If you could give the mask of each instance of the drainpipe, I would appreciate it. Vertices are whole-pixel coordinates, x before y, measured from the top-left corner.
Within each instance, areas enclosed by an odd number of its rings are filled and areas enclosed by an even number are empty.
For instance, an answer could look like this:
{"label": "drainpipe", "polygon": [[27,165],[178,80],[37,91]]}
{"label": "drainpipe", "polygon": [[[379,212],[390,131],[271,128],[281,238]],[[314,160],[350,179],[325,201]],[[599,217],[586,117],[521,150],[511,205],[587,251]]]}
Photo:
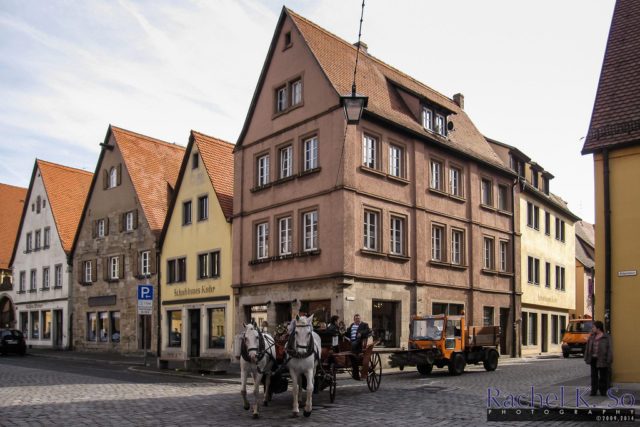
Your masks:
{"label": "drainpipe", "polygon": [[513,328],[512,351],[512,357],[517,357],[517,322],[516,318],[517,312],[516,279],[516,245],[515,238],[516,240],[515,221],[516,221],[515,214],[516,193],[515,189],[519,182],[519,178],[514,180],[512,187],[512,214],[511,218],[512,234],[512,292],[513,318]]}
{"label": "drainpipe", "polygon": [[604,298],[604,326],[607,333],[611,334],[611,320],[610,316],[611,306],[611,228],[610,205],[610,187],[609,152],[607,148],[602,151],[603,157],[603,178],[604,216],[604,220],[605,234],[604,238],[605,242],[605,262],[604,289],[605,293]]}
{"label": "drainpipe", "polygon": [[156,263],[155,267],[157,279],[157,341],[157,350],[156,352],[157,356],[157,360],[159,360],[161,355],[161,337],[162,339],[161,330],[162,317],[161,314],[161,279],[160,256],[160,251],[156,249]]}

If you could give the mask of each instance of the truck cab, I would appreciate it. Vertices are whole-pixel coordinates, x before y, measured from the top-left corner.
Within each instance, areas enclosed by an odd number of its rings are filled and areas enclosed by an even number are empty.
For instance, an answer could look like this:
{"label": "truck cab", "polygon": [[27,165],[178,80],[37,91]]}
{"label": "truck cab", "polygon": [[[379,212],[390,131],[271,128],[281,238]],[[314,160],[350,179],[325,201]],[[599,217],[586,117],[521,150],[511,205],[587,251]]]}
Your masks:
{"label": "truck cab", "polygon": [[584,354],[585,349],[589,336],[591,333],[593,324],[593,320],[589,317],[584,318],[570,319],[569,323],[566,328],[563,334],[561,346],[564,358],[568,358],[570,354]]}

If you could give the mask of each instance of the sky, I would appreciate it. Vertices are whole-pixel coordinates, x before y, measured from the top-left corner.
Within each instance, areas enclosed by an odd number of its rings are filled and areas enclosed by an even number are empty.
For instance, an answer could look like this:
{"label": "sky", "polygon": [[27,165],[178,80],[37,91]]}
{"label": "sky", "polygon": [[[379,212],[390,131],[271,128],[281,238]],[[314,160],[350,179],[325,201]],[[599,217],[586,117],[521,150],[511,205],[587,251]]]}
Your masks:
{"label": "sky", "polygon": [[[0,183],[28,187],[36,158],[93,172],[109,124],[185,146],[191,129],[235,143],[241,130],[283,5],[349,42],[357,41],[361,4],[359,0],[256,1],[252,0],[4,0],[0,1]],[[465,110],[482,134],[517,147],[554,176],[549,188],[569,203],[569,209],[587,222],[594,222],[593,157],[580,154],[589,125],[615,0],[447,0],[367,0],[364,10],[362,40],[367,43],[369,53],[449,97],[459,92],[465,95]]]}

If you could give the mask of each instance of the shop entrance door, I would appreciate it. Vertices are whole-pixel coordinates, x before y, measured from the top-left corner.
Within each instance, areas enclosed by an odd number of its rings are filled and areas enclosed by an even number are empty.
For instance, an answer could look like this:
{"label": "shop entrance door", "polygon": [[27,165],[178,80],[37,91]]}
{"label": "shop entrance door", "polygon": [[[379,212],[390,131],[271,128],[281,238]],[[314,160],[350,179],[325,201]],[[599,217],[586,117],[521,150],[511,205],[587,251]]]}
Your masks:
{"label": "shop entrance door", "polygon": [[200,324],[200,318],[201,318],[199,309],[190,309],[189,311],[189,357],[200,357],[201,338],[200,340],[201,333]]}

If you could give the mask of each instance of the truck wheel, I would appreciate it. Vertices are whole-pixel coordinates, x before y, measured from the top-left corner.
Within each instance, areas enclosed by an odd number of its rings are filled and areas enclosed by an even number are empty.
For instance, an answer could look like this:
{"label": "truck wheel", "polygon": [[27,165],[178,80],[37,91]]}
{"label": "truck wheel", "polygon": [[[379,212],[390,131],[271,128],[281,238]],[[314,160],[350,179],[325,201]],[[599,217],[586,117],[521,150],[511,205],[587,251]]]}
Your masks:
{"label": "truck wheel", "polygon": [[417,369],[420,374],[425,375],[429,375],[432,371],[433,365],[429,364],[424,364],[420,363],[422,364],[417,364]]}
{"label": "truck wheel", "polygon": [[497,368],[498,362],[498,357],[499,359],[498,353],[494,350],[492,350],[488,352],[488,353],[485,360],[483,361],[483,365],[486,371],[493,371]]}
{"label": "truck wheel", "polygon": [[450,375],[458,375],[463,374],[466,363],[464,356],[460,353],[455,353],[449,362],[448,369]]}

